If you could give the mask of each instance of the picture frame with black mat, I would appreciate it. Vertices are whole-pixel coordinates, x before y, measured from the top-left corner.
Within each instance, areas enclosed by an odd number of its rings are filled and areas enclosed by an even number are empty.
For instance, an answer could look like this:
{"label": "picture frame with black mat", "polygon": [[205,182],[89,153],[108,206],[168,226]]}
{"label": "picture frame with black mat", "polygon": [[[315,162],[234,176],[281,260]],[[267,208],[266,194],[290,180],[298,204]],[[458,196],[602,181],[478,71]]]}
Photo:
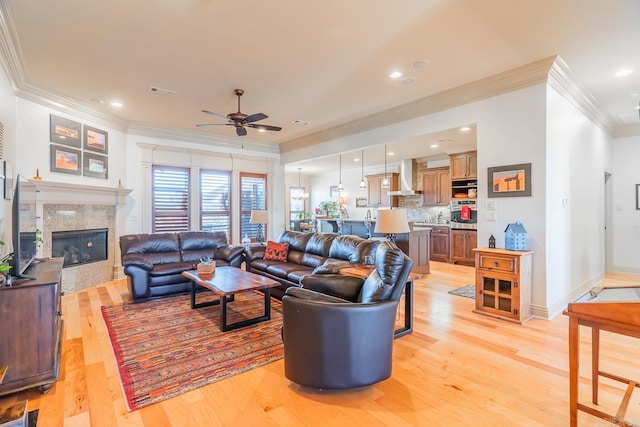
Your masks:
{"label": "picture frame with black mat", "polygon": [[83,152],[83,175],[85,176],[106,179],[108,178],[108,157],[97,154],[87,152]]}
{"label": "picture frame with black mat", "polygon": [[52,172],[56,172],[74,175],[81,175],[82,171],[82,155],[81,151],[75,149],[54,144],[51,144],[50,149],[50,169]]}
{"label": "picture frame with black mat", "polygon": [[488,167],[488,198],[503,197],[524,197],[532,195],[531,170],[531,162],[524,164],[520,164],[492,167]]}
{"label": "picture frame with black mat", "polygon": [[56,143],[78,148],[81,148],[82,127],[81,123],[62,117],[51,114],[50,117],[50,141]]}
{"label": "picture frame with black mat", "polygon": [[84,143],[83,146],[84,150],[88,150],[107,155],[108,151],[108,132],[103,130],[98,129],[84,124],[83,131],[83,139]]}

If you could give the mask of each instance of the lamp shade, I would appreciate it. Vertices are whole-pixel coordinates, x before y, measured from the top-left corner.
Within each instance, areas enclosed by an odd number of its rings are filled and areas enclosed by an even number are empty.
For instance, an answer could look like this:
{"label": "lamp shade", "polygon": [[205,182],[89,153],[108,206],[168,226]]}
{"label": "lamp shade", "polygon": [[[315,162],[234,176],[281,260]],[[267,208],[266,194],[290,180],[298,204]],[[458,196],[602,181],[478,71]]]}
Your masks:
{"label": "lamp shade", "polygon": [[375,228],[374,232],[385,234],[393,234],[406,233],[410,232],[406,209],[386,209],[384,210],[378,210]]}
{"label": "lamp shade", "polygon": [[252,224],[266,224],[269,222],[268,211],[266,210],[252,210],[251,212],[250,221],[248,221]]}

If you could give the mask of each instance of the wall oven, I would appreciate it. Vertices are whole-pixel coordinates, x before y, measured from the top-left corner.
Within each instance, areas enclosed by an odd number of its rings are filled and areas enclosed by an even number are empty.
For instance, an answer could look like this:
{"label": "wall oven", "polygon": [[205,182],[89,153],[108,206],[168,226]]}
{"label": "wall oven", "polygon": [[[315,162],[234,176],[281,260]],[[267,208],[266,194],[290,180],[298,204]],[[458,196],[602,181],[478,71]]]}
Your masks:
{"label": "wall oven", "polygon": [[452,229],[477,229],[477,206],[476,199],[453,199],[450,203],[451,218],[450,223]]}

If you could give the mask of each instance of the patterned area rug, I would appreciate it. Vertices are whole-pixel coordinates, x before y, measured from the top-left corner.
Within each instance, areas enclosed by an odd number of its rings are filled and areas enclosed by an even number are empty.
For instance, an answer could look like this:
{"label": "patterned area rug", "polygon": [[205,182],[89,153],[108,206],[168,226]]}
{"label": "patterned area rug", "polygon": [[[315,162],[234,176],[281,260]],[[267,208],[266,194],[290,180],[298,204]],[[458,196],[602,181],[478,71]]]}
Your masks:
{"label": "patterned area rug", "polygon": [[475,299],[475,286],[473,285],[464,285],[466,286],[449,291],[448,293],[473,299]]}
{"label": "patterned area rug", "polygon": [[[194,310],[190,308],[189,295],[184,295],[135,304],[127,303],[102,308],[103,317],[108,330],[128,408],[132,411],[240,373],[268,364],[284,357],[280,330],[282,323],[281,302],[271,298],[271,320],[228,332],[221,332],[219,326],[220,318],[219,305]],[[259,316],[263,311],[263,294],[258,292],[245,292],[235,296],[235,301],[227,305],[228,322]],[[212,297],[204,292],[198,294],[198,303]]]}

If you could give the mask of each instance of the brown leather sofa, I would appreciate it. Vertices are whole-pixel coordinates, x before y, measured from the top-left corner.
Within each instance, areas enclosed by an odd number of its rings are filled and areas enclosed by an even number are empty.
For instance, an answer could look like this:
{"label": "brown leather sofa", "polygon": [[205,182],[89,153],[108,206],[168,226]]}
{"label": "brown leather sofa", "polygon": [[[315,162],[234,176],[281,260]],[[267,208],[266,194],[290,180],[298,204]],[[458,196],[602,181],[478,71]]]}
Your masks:
{"label": "brown leather sofa", "polygon": [[124,235],[120,237],[121,261],[128,279],[129,291],[135,303],[153,298],[188,292],[190,288],[190,281],[181,275],[183,271],[195,269],[200,260],[206,257],[214,259],[217,266],[229,266],[240,267],[244,261],[244,248],[239,245],[229,245],[225,232],[207,232],[191,231],[191,232]]}
{"label": "brown leather sofa", "polygon": [[288,288],[283,299],[283,332],[285,377],[302,386],[323,389],[341,389],[359,387],[375,383],[390,377],[392,370],[392,354],[395,321],[398,303],[414,262],[391,242],[382,241],[376,249],[375,268],[367,279],[332,274],[310,275],[302,279],[302,288]]}
{"label": "brown leather sofa", "polygon": [[281,299],[286,289],[292,286],[299,287],[301,279],[305,276],[312,274],[325,273],[336,273],[341,268],[362,264],[366,255],[375,255],[375,251],[379,241],[369,240],[354,236],[343,236],[332,233],[310,233],[286,230],[280,235],[276,242],[289,244],[287,262],[264,259],[265,246],[252,246],[246,249],[246,267],[247,271],[265,276],[280,282],[280,286],[271,289],[271,296]]}

